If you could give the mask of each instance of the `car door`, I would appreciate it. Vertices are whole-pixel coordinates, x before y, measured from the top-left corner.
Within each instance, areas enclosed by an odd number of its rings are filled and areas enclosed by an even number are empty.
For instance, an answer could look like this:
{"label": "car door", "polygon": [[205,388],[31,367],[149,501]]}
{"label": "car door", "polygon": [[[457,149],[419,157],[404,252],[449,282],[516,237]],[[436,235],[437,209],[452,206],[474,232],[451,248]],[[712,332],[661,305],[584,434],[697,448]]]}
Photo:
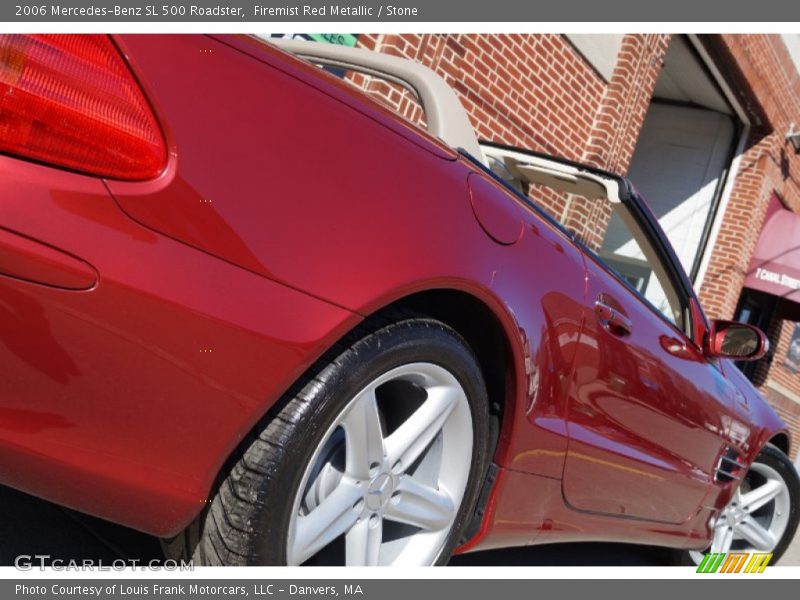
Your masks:
{"label": "car door", "polygon": [[611,220],[604,239],[597,252],[587,249],[587,318],[583,330],[569,399],[568,430],[569,444],[562,483],[565,500],[574,509],[668,523],[682,523],[696,514],[711,486],[720,455],[726,448],[726,433],[735,408],[734,391],[713,361],[707,360],[691,335],[699,311],[692,317],[691,292],[656,222],[637,198],[611,205]]}

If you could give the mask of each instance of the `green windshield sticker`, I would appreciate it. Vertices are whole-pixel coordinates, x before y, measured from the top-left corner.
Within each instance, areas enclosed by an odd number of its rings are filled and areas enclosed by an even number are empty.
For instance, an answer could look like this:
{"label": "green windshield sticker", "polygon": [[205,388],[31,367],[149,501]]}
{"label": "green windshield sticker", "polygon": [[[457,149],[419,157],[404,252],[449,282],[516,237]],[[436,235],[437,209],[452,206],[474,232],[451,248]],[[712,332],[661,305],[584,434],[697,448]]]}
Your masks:
{"label": "green windshield sticker", "polygon": [[309,37],[315,41],[344,46],[351,47],[355,46],[357,41],[357,36],[350,34],[327,33],[323,34],[308,34]]}

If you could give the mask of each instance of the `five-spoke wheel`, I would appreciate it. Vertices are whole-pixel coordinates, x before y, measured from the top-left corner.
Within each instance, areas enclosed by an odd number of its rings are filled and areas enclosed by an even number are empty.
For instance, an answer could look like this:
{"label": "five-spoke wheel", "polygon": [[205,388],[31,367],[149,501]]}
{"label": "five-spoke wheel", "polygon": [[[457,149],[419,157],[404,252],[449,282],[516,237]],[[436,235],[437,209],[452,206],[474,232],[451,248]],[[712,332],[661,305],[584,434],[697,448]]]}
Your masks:
{"label": "five-spoke wheel", "polygon": [[407,564],[429,564],[435,561],[444,544],[462,499],[469,475],[473,440],[472,423],[466,393],[455,377],[443,367],[430,363],[412,363],[395,368],[372,381],[353,398],[335,419],[308,465],[295,499],[288,548],[289,564],[302,564],[344,535],[342,562],[349,565]]}
{"label": "five-spoke wheel", "polygon": [[716,517],[713,524],[713,536],[710,547],[703,552],[693,551],[688,553],[690,563],[698,564],[702,561],[704,553],[753,552],[774,554],[773,564],[779,558],[794,535],[798,521],[798,476],[792,464],[782,452],[773,446],[767,445],[752,465],[730,502]]}

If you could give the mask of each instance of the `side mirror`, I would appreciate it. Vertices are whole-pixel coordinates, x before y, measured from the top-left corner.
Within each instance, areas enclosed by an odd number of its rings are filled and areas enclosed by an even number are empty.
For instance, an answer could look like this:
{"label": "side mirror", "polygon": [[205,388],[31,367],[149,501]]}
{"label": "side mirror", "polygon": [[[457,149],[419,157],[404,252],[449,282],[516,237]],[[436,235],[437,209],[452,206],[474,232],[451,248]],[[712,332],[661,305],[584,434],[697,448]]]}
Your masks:
{"label": "side mirror", "polygon": [[708,339],[707,354],[713,357],[722,358],[727,358],[744,361],[752,361],[760,359],[769,351],[769,342],[764,333],[752,326],[737,322],[721,320],[715,320],[712,324]]}

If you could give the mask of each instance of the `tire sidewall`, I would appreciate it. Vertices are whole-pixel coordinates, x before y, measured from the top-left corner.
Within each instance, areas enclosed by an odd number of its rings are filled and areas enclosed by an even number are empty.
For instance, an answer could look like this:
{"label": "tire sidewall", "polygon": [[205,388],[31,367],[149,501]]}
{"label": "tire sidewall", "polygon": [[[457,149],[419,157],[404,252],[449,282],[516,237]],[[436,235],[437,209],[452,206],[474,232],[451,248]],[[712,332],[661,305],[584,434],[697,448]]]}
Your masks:
{"label": "tire sidewall", "polygon": [[789,490],[790,502],[790,513],[786,528],[780,542],[773,551],[773,564],[780,559],[794,538],[800,517],[800,480],[794,466],[786,455],[775,446],[768,444],[757,457],[756,462],[762,462],[777,471],[783,479]]}

